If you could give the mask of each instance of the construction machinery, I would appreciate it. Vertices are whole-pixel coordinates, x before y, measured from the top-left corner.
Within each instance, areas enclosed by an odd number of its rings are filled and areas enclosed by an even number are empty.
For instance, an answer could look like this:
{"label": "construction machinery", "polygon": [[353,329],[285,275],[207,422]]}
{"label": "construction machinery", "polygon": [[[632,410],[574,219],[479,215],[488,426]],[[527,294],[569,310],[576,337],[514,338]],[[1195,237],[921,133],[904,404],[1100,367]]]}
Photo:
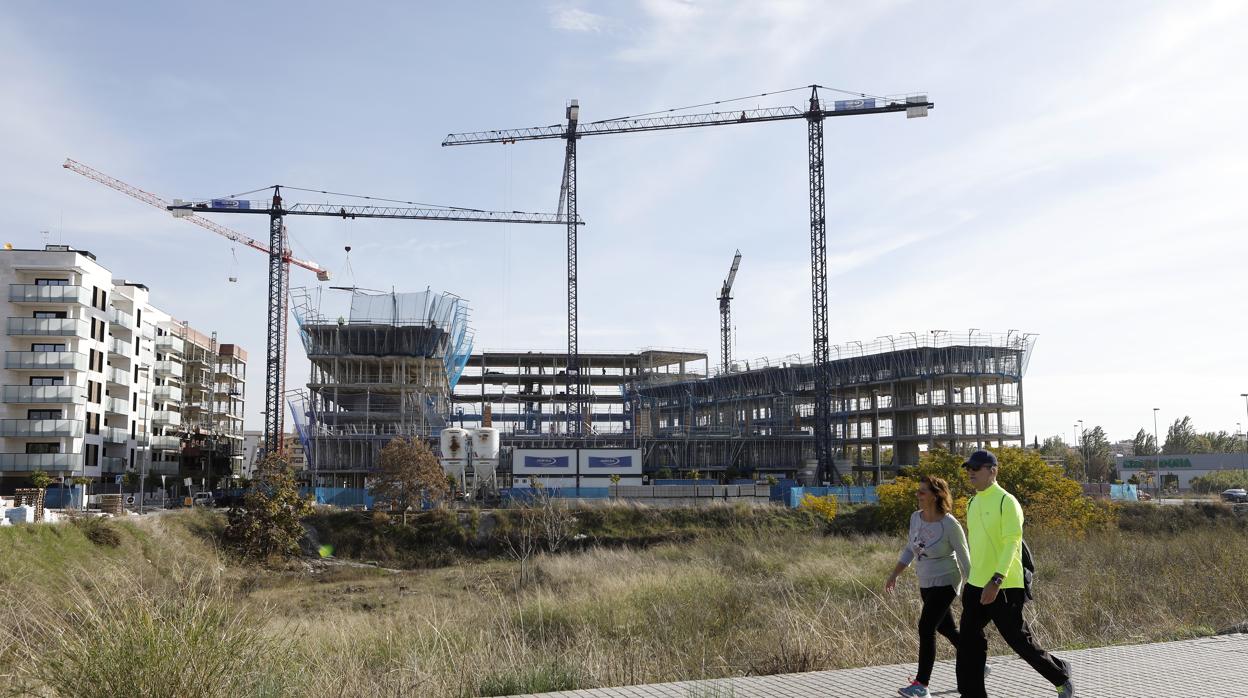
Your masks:
{"label": "construction machinery", "polygon": [[[805,109],[793,106],[683,114],[676,109],[585,123],[579,121],[579,103],[573,99],[565,111],[566,123],[541,127],[449,134],[441,144],[446,146],[556,139],[566,141],[563,189],[570,217],[576,212],[576,140],[589,136],[804,119],[808,125],[808,150],[812,299],[813,362],[816,366],[815,395],[815,443],[819,482],[836,475],[832,449],[830,377],[826,368],[829,358],[827,299],[825,190],[823,125],[826,118],[833,117],[905,112],[908,118],[925,117],[934,104],[921,94],[880,97],[815,85],[783,91],[811,90]],[[580,423],[572,415],[582,413],[587,386],[583,385],[577,348],[576,277],[576,227],[568,224],[568,348],[567,367],[569,430]],[[852,97],[827,104],[820,98],[820,89]],[[766,96],[766,94],[713,103],[717,104]]]}
{"label": "construction machinery", "polygon": [[[74,160],[67,159],[63,164],[64,168],[77,173],[161,210],[168,210],[173,204],[152,193],[124,182]],[[268,246],[241,233],[207,219],[178,209],[175,216],[211,231],[232,241],[271,256],[272,252]],[[330,272],[314,262],[294,257],[288,248],[280,251],[282,262],[286,269],[284,277],[288,279],[289,265],[294,265],[315,273],[319,281],[329,281]],[[280,339],[280,384],[285,385],[286,355],[287,338],[284,333]],[[276,425],[278,433],[284,433],[284,413],[279,412]],[[281,294],[285,304],[289,289],[284,287]],[[279,438],[278,453],[284,446],[284,440]]]}
{"label": "construction machinery", "polygon": [[[284,203],[282,196],[282,186],[276,185],[229,197],[200,201],[176,200],[167,208],[179,217],[205,213],[249,214],[267,216],[270,222],[269,259],[269,279],[267,320],[264,452],[274,452],[282,446],[281,424],[284,393],[284,374],[282,370],[286,329],[287,265],[283,262],[286,244],[285,215],[327,216],[347,219],[370,218],[474,222],[545,224],[574,226],[583,224],[572,209],[566,215],[520,212],[502,212],[468,208],[436,207],[392,200],[386,202],[408,204],[403,206],[390,206]],[[271,199],[256,201],[239,198],[256,192],[272,190]],[[324,191],[284,187],[289,190],[328,193]]]}
{"label": "construction machinery", "polygon": [[728,275],[724,281],[718,298],[720,314],[721,368],[723,372],[731,372],[731,312],[730,307],[732,286],[740,264],[741,256],[740,250],[736,250]]}

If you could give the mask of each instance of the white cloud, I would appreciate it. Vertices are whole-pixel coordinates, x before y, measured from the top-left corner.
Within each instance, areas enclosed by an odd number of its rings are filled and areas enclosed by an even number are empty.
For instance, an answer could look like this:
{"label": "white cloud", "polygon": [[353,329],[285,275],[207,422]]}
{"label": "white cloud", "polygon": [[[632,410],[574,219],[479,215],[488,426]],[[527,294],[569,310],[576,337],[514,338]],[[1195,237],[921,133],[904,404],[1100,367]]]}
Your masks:
{"label": "white cloud", "polygon": [[600,33],[610,26],[610,20],[601,15],[595,14],[578,7],[567,5],[559,5],[549,9],[552,26],[559,30],[580,33]]}

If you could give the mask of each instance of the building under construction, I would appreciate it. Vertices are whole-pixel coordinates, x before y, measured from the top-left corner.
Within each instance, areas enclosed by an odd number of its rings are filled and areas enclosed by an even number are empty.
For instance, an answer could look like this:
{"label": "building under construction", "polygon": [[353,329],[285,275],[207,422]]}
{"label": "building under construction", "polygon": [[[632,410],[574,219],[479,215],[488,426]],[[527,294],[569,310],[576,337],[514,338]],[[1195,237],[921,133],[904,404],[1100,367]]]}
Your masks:
{"label": "building under construction", "polygon": [[[738,362],[705,374],[694,370],[705,354],[645,351],[634,354],[581,355],[592,391],[584,436],[569,440],[562,432],[565,424],[561,368],[565,355],[511,352],[474,354],[454,393],[455,418],[469,427],[488,419],[503,432],[503,446],[562,447],[617,445],[642,448],[645,471],[797,475],[814,467],[814,365],[797,357]],[[971,332],[964,338],[936,331],[833,347],[834,358],[826,367],[832,388],[832,433],[839,473],[885,471],[917,463],[920,453],[935,446],[961,451],[976,448],[1024,444],[1022,382],[1035,336],[1014,332],[998,335]]]}
{"label": "building under construction", "polygon": [[472,333],[468,325],[469,309],[463,300],[451,294],[429,292],[401,293],[352,292],[349,315],[334,318],[321,315],[320,302],[303,289],[291,289],[300,336],[312,366],[308,391],[290,400],[296,428],[307,455],[309,476],[319,485],[362,486],[365,475],[376,466],[382,446],[396,436],[436,437],[451,412],[450,397],[472,349]]}

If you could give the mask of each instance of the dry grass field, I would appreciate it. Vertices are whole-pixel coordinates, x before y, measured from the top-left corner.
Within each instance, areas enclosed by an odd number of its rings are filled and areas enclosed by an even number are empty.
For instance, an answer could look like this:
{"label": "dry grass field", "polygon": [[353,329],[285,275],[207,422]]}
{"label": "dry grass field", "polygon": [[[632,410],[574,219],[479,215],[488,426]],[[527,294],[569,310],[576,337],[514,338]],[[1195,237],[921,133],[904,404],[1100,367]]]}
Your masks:
{"label": "dry grass field", "polygon": [[[14,694],[77,696],[335,696],[396,695],[461,697],[908,662],[917,654],[918,592],[910,575],[892,597],[880,592],[901,540],[882,536],[827,536],[810,531],[727,526],[704,531],[690,539],[637,546],[592,547],[530,558],[522,586],[519,562],[504,555],[467,558],[433,569],[399,570],[341,562],[302,562],[277,571],[230,565],[211,541],[220,521],[208,512],[188,512],[111,525],[119,540],[75,524],[0,529],[0,685]],[[1102,532],[1078,540],[1029,532],[1039,565],[1039,601],[1029,606],[1041,642],[1056,649],[1203,636],[1248,619],[1248,533],[1243,526],[1183,525],[1168,531]]]}

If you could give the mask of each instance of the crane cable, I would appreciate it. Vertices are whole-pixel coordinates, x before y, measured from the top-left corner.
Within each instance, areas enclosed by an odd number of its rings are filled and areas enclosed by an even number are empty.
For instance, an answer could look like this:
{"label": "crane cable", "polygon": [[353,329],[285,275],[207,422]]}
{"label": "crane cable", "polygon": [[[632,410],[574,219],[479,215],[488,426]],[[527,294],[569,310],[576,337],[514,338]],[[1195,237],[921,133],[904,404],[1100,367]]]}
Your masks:
{"label": "crane cable", "polygon": [[783,94],[817,88],[860,98],[866,98],[887,99],[880,96],[862,92],[840,89],[816,84],[798,87],[746,96],[709,102],[698,104],[624,116],[605,119],[587,123],[601,123],[625,120],[629,120],[693,109],[709,107],[762,97]]}

